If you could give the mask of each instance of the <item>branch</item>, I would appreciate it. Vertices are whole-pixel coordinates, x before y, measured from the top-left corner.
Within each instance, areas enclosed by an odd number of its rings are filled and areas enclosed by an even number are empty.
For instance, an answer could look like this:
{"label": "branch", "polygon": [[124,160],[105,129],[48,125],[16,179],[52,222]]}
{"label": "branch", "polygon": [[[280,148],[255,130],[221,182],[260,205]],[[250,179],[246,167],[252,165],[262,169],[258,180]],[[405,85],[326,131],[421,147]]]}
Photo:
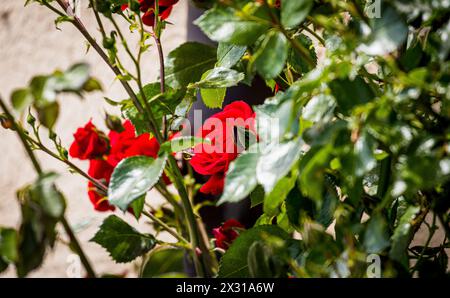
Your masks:
{"label": "branch", "polygon": [[[18,134],[29,156],[33,163],[35,169],[38,174],[42,176],[43,172],[42,169],[28,142],[22,129],[16,122],[14,117],[9,110],[6,105],[0,97],[0,105],[5,113],[12,123],[13,127]],[[67,220],[63,217],[61,221],[67,234],[68,234],[71,242],[71,245],[79,256],[82,263],[85,268],[87,273],[89,277],[93,278],[97,277],[85,254]]]}
{"label": "branch", "polygon": [[189,246],[190,246],[189,241],[187,240],[172,229],[162,221],[152,214],[148,212],[144,211],[142,211],[142,214],[149,218],[164,229],[166,231],[173,236],[178,240]]}

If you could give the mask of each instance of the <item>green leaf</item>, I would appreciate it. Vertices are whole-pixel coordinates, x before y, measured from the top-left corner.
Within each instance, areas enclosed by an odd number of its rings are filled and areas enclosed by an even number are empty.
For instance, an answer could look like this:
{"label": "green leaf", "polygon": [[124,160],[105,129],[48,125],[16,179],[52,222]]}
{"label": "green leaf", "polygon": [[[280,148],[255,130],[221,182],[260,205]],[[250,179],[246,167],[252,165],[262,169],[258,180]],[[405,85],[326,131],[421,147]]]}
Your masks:
{"label": "green leaf", "polygon": [[254,65],[257,71],[264,79],[269,80],[277,77],[282,71],[285,65],[288,55],[289,44],[287,38],[281,32],[277,31],[270,31],[265,37],[261,45],[254,55]]}
{"label": "green leaf", "polygon": [[56,99],[56,93],[54,89],[50,88],[47,87],[49,78],[48,76],[41,76],[43,75],[39,76],[33,77],[29,85],[30,89],[35,101],[35,104],[41,105],[50,103],[55,101]]}
{"label": "green leaf", "polygon": [[200,93],[202,100],[204,103],[208,108],[222,108],[223,102],[225,98],[227,90],[226,88],[220,88],[218,89],[200,89]]}
{"label": "green leaf", "polygon": [[208,71],[203,74],[201,80],[198,82],[190,85],[191,88],[200,88],[200,94],[205,105],[210,108],[222,108],[223,101],[226,95],[226,87],[234,86],[244,79],[245,75],[234,70],[228,69],[222,67],[218,67]]}
{"label": "green leaf", "polygon": [[297,177],[296,175],[292,175],[292,177],[284,177],[279,180],[271,192],[265,197],[264,202],[264,212],[269,216],[277,216],[280,212],[280,207],[293,187],[295,186]]}
{"label": "green leaf", "polygon": [[14,91],[11,96],[11,101],[14,108],[16,110],[20,112],[24,110],[28,107],[33,103],[33,97],[30,91],[31,90],[24,88],[26,89],[19,89]]}
{"label": "green leaf", "polygon": [[218,42],[224,42],[239,45],[251,45],[269,28],[266,24],[257,22],[253,20],[247,19],[241,14],[238,14],[233,8],[225,8],[216,6],[205,13],[198,19],[194,23],[211,39]]}
{"label": "green leaf", "polygon": [[250,194],[251,204],[251,208],[263,203],[264,202],[265,192],[264,194],[264,189],[262,186],[258,185],[257,186]]}
{"label": "green leaf", "polygon": [[369,55],[384,55],[394,51],[402,44],[406,41],[408,30],[406,23],[400,15],[396,12],[397,11],[383,2],[380,18],[371,18],[371,32],[366,43],[360,45],[357,49]]}
{"label": "green leaf", "polygon": [[301,151],[301,147],[304,142],[300,139],[289,141],[289,142],[277,144],[272,144],[264,149],[257,165],[256,172],[257,181],[264,187],[265,193],[270,193],[280,179],[287,175],[300,157]]}
{"label": "green leaf", "polygon": [[311,10],[313,6],[314,2],[313,0],[297,0],[293,1],[282,1],[281,8],[281,19],[282,25],[288,28],[292,28],[298,25],[303,22],[308,15]]}
{"label": "green leaf", "polygon": [[159,180],[163,172],[167,158],[164,156],[154,159],[150,157],[142,156],[136,156],[125,159],[118,164],[112,175],[108,190],[108,195],[110,204],[117,206],[123,211],[126,211],[131,203],[149,191]]}
{"label": "green leaf", "polygon": [[408,248],[413,236],[412,232],[412,222],[416,217],[420,210],[420,207],[413,206],[409,206],[401,217],[397,225],[394,230],[394,234],[392,235],[391,240],[392,244],[389,253],[390,258],[399,262],[408,268],[408,256],[406,252],[407,248]]}
{"label": "green leaf", "polygon": [[169,277],[174,274],[179,274],[184,271],[184,263],[185,251],[178,249],[168,248],[170,249],[158,249],[153,251],[146,262],[141,277],[146,278]]}
{"label": "green leaf", "polygon": [[133,214],[138,221],[141,216],[142,212],[144,209],[146,194],[144,194],[139,198],[135,200],[130,204],[130,208],[132,209],[133,213]]}
{"label": "green leaf", "polygon": [[303,195],[297,187],[291,190],[286,199],[286,211],[290,224],[299,229],[303,228],[303,223],[310,221],[311,219],[321,224],[326,228],[334,221],[334,213],[339,201],[338,195],[336,189],[331,185],[326,184],[326,187],[323,191],[323,200],[319,206],[311,199]]}
{"label": "green leaf", "polygon": [[177,137],[173,139],[162,144],[159,151],[159,154],[168,153],[168,154],[178,152],[180,152],[204,143],[206,144],[210,144],[209,140],[198,137],[190,136],[187,136],[183,137]]}
{"label": "green leaf", "polygon": [[175,89],[186,87],[191,83],[199,81],[204,73],[208,70],[213,68],[216,62],[217,57],[215,48],[196,42],[188,42],[173,50],[168,56],[166,62],[166,80],[169,86]]}
{"label": "green leaf", "polygon": [[[312,70],[312,68],[309,63],[306,62],[302,55],[299,54],[298,51],[291,47],[289,50],[288,59],[288,64],[293,68],[296,73],[302,74],[306,73]],[[294,38],[301,44],[302,44],[304,48],[308,50],[311,59],[316,66],[317,64],[317,55],[313,44],[311,40],[308,36],[302,34]]]}
{"label": "green leaf", "polygon": [[286,232],[277,226],[267,225],[261,225],[248,230],[241,233],[239,237],[235,240],[231,246],[223,256],[220,264],[218,276],[221,278],[241,278],[250,277],[248,266],[248,252],[250,248],[255,242],[269,240],[274,238],[277,239],[286,239],[290,236]]}
{"label": "green leaf", "polygon": [[252,153],[253,149],[248,151],[242,154],[230,164],[229,169],[226,175],[224,190],[222,195],[217,204],[230,203],[238,202],[246,198],[257,185],[256,173],[256,169],[259,158],[259,153]]}
{"label": "green leaf", "polygon": [[65,200],[63,196],[57,189],[54,184],[58,174],[52,173],[46,173],[48,174],[41,175],[35,183],[29,189],[31,200],[37,202],[45,213],[47,215],[53,218],[57,219],[61,218],[64,214],[66,206]]}
{"label": "green leaf", "polygon": [[74,18],[70,16],[62,15],[64,16],[59,16],[59,17],[55,19],[55,25],[56,29],[60,29],[59,28],[58,26],[63,23],[68,22],[73,22]]}
{"label": "green leaf", "polygon": [[10,265],[1,258],[0,259],[0,273],[1,273],[6,270],[9,266]]}
{"label": "green leaf", "polygon": [[238,146],[244,150],[246,150],[250,147],[258,142],[257,136],[253,132],[246,128],[237,125],[236,129],[237,133],[235,138],[235,142]]}
{"label": "green leaf", "polygon": [[64,212],[65,206],[64,198],[55,187],[53,183],[56,175],[51,173],[41,175],[35,183],[17,192],[18,200],[21,206],[22,221],[19,232],[18,257],[16,264],[17,273],[19,277],[25,277],[28,273],[37,268],[42,264],[46,251],[48,247],[53,247],[56,239],[56,225]]}
{"label": "green leaf", "polygon": [[105,219],[99,230],[91,241],[100,245],[106,249],[114,260],[119,263],[124,263],[129,262],[140,256],[144,255],[154,247],[156,243],[154,236],[147,234],[142,234],[129,225],[125,221],[114,215],[112,215]]}
{"label": "green leaf", "polygon": [[41,124],[45,127],[51,130],[54,126],[58,118],[60,109],[58,102],[53,102],[42,105],[35,106],[38,114],[38,118]]}
{"label": "green leaf", "polygon": [[370,219],[367,225],[364,235],[363,244],[365,248],[367,253],[373,253],[377,254],[382,253],[385,248],[389,247],[390,244],[388,226],[386,219],[382,215],[378,214],[374,214]]}
{"label": "green leaf", "polygon": [[16,230],[8,228],[0,228],[0,260],[6,263],[13,263],[17,261],[18,257],[18,253],[17,249],[18,245],[18,235]]}
{"label": "green leaf", "polygon": [[239,82],[243,80],[245,76],[244,74],[232,69],[228,69],[223,67],[216,67],[215,69],[209,70],[203,74],[201,80],[197,82],[190,85],[191,88],[212,89],[226,88],[229,87],[236,86]]}
{"label": "green leaf", "polygon": [[368,84],[358,75],[354,80],[346,79],[337,79],[332,81],[329,85],[335,97],[341,112],[346,115],[348,115],[351,109],[356,106],[366,103],[370,101],[376,96]]}
{"label": "green leaf", "polygon": [[237,64],[244,55],[248,47],[244,46],[234,45],[221,42],[218,46],[217,53],[217,60],[216,67],[218,67],[231,68]]}
{"label": "green leaf", "polygon": [[314,96],[306,105],[303,109],[302,114],[302,119],[310,121],[314,123],[319,122],[327,122],[332,119],[334,115],[333,113],[336,107],[336,103],[333,97],[329,95],[323,94],[319,94],[321,95]]}
{"label": "green leaf", "polygon": [[50,77],[47,83],[47,88],[50,88],[58,92],[81,92],[83,88],[90,78],[90,66],[84,63],[80,63],[72,66],[66,71],[62,73],[61,72],[57,72]]}
{"label": "green leaf", "polygon": [[101,84],[97,79],[93,78],[89,78],[83,86],[83,91],[89,92],[98,91],[102,91],[103,89]]}
{"label": "green leaf", "polygon": [[248,265],[249,277],[254,278],[273,278],[273,273],[270,267],[270,256],[266,248],[263,243],[256,241],[250,247],[248,251],[247,261]]}
{"label": "green leaf", "polygon": [[298,130],[298,126],[293,119],[296,113],[293,112],[295,107],[293,101],[285,98],[290,96],[287,90],[286,93],[279,92],[276,96],[269,101],[267,101],[262,105],[253,107],[256,113],[256,119],[258,132],[258,136],[260,143],[270,144],[271,143],[279,143],[284,137],[288,133],[296,134]]}
{"label": "green leaf", "polygon": [[322,201],[325,179],[325,170],[329,163],[331,157],[332,147],[330,146],[326,146],[322,148],[314,148],[309,150],[302,159],[300,163],[300,177],[299,177],[301,192],[302,190],[303,195],[310,198],[318,204]]}
{"label": "green leaf", "polygon": [[[150,83],[143,87],[143,92],[157,123],[162,123],[162,118],[166,115],[172,115],[176,113],[176,109],[182,100],[186,93],[182,90],[174,90],[169,87],[166,88],[166,92],[163,94],[160,93],[160,83]],[[139,112],[131,99],[126,99],[121,101],[121,110],[124,116],[132,122],[136,129],[137,135],[150,132],[148,128],[148,121],[145,117],[144,114]],[[137,95],[139,101],[144,105],[143,97],[144,98],[140,91]]]}
{"label": "green leaf", "polygon": [[375,168],[377,164],[377,161],[375,157],[376,144],[374,139],[365,129],[361,134],[361,135],[356,142],[354,147],[356,158],[356,165],[355,174],[357,177],[361,177]]}

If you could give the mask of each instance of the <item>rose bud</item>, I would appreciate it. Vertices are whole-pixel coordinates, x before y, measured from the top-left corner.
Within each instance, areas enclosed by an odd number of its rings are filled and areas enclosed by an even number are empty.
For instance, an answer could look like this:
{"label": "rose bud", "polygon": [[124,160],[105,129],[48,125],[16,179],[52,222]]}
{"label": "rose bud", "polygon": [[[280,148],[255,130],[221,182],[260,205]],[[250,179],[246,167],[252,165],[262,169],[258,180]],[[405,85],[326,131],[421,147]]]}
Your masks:
{"label": "rose bud", "polygon": [[124,131],[125,129],[123,125],[122,126],[122,121],[119,117],[106,113],[105,119],[105,123],[108,128],[113,131],[119,132],[119,133]]}
{"label": "rose bud", "polygon": [[75,139],[70,148],[69,151],[71,157],[76,158],[83,160],[88,160],[93,159],[100,158],[109,151],[109,141],[107,137],[93,125],[90,120],[84,127],[78,129],[74,135]]}

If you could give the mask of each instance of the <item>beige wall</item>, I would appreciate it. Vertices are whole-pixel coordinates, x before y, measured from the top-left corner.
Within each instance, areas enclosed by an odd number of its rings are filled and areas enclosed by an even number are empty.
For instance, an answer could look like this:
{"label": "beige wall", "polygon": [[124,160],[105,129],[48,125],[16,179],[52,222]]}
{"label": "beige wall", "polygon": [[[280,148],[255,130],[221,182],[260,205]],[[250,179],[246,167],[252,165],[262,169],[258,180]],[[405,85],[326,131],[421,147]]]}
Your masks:
{"label": "beige wall", "polygon": [[[104,128],[102,117],[105,108],[112,111],[102,99],[103,95],[117,100],[127,97],[112,73],[93,50],[86,54],[85,42],[79,33],[69,24],[60,25],[62,32],[55,29],[54,20],[55,16],[45,8],[35,4],[23,8],[24,0],[0,0],[0,95],[7,100],[12,90],[25,85],[33,75],[51,72],[57,68],[64,69],[76,62],[85,61],[92,65],[94,76],[100,79],[105,89],[105,94],[98,93],[87,96],[83,101],[71,96],[61,96],[62,110],[56,129],[64,145],[69,146],[72,140],[72,133],[91,118],[99,127]],[[134,271],[133,264],[123,265],[114,264],[103,249],[87,241],[92,237],[105,214],[96,213],[92,208],[86,193],[86,182],[79,176],[70,174],[64,166],[40,153],[39,158],[46,170],[53,170],[62,174],[57,183],[66,196],[68,203],[68,218],[74,227],[88,224],[84,229],[80,229],[78,236],[95,266],[99,272],[121,273],[128,272],[132,275]],[[0,226],[17,226],[20,222],[20,215],[14,191],[35,179],[34,172],[18,139],[14,133],[0,129]],[[175,25],[169,26],[163,38],[164,49],[166,53],[186,41],[187,1],[180,1],[169,20]],[[65,277],[68,266],[68,257],[71,253],[63,244],[58,244],[53,252],[49,254],[42,267],[30,275],[34,277]],[[159,67],[156,53],[154,49],[145,56],[143,69],[146,81],[150,82],[156,79]],[[81,16],[87,27],[96,34],[95,19],[84,9]],[[159,199],[157,194],[149,194],[148,201],[155,204]],[[86,170],[87,164],[84,162],[74,161]],[[13,269],[0,276],[14,276]],[[124,32],[128,32],[126,25],[122,23]],[[145,225],[141,224],[141,229],[149,229]],[[80,0],[85,6],[88,1]],[[129,222],[136,222],[131,217]]]}

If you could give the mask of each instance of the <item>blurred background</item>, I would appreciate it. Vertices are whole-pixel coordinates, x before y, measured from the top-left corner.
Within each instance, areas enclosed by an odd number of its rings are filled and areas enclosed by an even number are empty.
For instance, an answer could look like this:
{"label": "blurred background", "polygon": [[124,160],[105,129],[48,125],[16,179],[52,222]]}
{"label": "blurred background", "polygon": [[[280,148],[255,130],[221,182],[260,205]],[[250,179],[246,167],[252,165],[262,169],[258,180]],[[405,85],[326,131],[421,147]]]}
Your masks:
{"label": "blurred background", "polygon": [[[60,116],[55,129],[65,146],[69,147],[73,139],[73,134],[78,127],[82,126],[91,119],[101,129],[106,129],[104,122],[105,109],[118,115],[119,111],[109,107],[103,99],[103,95],[116,100],[127,98],[120,84],[107,66],[93,50],[86,52],[87,48],[83,36],[69,23],[59,25],[60,31],[54,27],[55,14],[44,7],[34,4],[24,7],[25,0],[1,0],[0,13],[0,96],[9,103],[9,96],[14,89],[27,85],[32,76],[39,74],[48,74],[57,69],[66,69],[76,62],[86,62],[91,65],[93,75],[102,82],[104,93],[93,93],[86,96],[84,100],[71,96],[64,96],[59,99],[62,107]],[[65,194],[68,205],[67,215],[69,221],[78,233],[78,237],[99,274],[107,273],[135,275],[134,264],[115,264],[109,257],[107,252],[96,243],[89,243],[102,221],[109,213],[99,213],[94,210],[87,196],[87,182],[80,176],[69,173],[64,165],[42,154],[37,154],[45,170],[52,170],[61,174],[58,183],[60,189]],[[16,190],[33,181],[37,177],[16,134],[0,128],[0,226],[17,227],[20,223],[20,211],[16,199]],[[163,36],[163,46],[166,54],[187,40],[188,1],[179,1],[169,19],[173,25],[169,25]],[[53,252],[49,253],[41,268],[33,272],[29,277],[66,277],[73,260],[72,252],[63,244],[58,243]],[[155,81],[159,72],[159,63],[157,59],[156,48],[152,48],[143,59],[143,70],[146,83]],[[87,1],[82,1],[81,18],[90,32],[99,37],[94,17],[86,11]],[[150,193],[146,199],[153,204],[162,201],[157,193]],[[14,270],[10,268],[1,277],[15,277]],[[87,169],[87,162],[74,160],[83,169]],[[129,33],[126,24],[122,23],[123,33]],[[134,218],[127,215],[130,223],[138,224]],[[148,231],[150,227],[139,227]],[[60,236],[65,237],[63,231]]]}

